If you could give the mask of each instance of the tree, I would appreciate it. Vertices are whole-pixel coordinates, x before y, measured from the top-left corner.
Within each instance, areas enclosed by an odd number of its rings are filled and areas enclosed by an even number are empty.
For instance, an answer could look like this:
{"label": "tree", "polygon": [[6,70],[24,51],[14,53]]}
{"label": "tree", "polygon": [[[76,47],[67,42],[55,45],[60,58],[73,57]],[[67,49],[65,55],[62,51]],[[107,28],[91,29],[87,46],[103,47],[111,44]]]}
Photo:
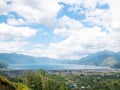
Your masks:
{"label": "tree", "polygon": [[37,73],[34,72],[30,72],[26,74],[26,79],[27,77],[26,83],[28,86],[29,87],[33,90],[42,90],[42,83],[41,76]]}
{"label": "tree", "polygon": [[60,86],[59,90],[69,90],[71,89],[67,87],[67,86],[63,84],[61,85]]}

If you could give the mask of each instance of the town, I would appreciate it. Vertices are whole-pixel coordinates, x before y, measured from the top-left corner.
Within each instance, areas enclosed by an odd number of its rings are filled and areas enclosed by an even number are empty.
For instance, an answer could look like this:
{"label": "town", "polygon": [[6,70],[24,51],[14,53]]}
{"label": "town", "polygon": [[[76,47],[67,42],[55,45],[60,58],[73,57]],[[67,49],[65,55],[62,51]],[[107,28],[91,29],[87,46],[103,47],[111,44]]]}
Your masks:
{"label": "town", "polygon": [[[45,70],[45,72],[47,72],[49,74],[54,74],[59,75],[57,74],[70,75],[86,75],[84,76],[90,75],[94,73],[94,74],[105,75],[107,73],[111,73],[111,72],[115,73],[119,73],[120,71],[120,69],[83,69],[79,70]],[[0,70],[0,74],[1,74],[11,77],[16,77],[21,76],[28,72],[33,71],[38,71],[36,70],[27,69],[29,70],[22,69],[24,70]]]}

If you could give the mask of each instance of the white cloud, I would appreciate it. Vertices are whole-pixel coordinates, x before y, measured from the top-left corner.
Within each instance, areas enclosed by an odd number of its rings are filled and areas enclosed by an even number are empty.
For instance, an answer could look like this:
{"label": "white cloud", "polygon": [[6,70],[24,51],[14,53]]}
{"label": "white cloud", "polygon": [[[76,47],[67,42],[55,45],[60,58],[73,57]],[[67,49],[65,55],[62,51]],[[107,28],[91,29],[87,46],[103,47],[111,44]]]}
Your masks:
{"label": "white cloud", "polygon": [[[35,1],[31,0],[27,1],[29,0],[15,0],[17,1],[13,1],[13,3],[12,7],[11,7],[13,11],[17,12],[18,14],[24,18],[29,22],[36,23],[41,23],[46,22],[43,24],[46,24],[50,19],[52,23],[52,19],[54,19],[57,15],[57,14],[61,7],[60,6],[57,2],[56,0],[48,1],[50,0],[33,0]],[[48,24],[50,24],[49,22]],[[17,8],[14,8],[15,7]]]}
{"label": "white cloud", "polygon": [[[9,18],[8,17],[7,24],[4,23],[0,24],[0,51],[6,51],[10,52],[11,48],[15,47],[12,51],[25,53],[26,54],[37,56],[45,56],[53,58],[64,59],[78,59],[89,54],[90,53],[96,52],[102,50],[120,51],[120,37],[119,39],[120,31],[120,15],[119,11],[120,5],[119,6],[120,0],[68,0],[51,0],[53,1],[45,0],[13,0],[12,4],[7,6],[6,2],[8,1],[1,0],[0,3],[0,8],[1,14],[7,14],[7,12],[12,11],[16,12],[19,16],[23,16],[21,17],[25,19],[24,20],[20,18],[16,19],[15,17]],[[35,30],[28,27],[17,27],[18,24],[18,26],[27,23],[33,23],[42,24],[50,26],[54,29],[53,34],[56,35],[62,36],[66,36],[65,39],[59,42],[52,42],[48,45],[50,46],[46,46],[43,48],[40,43],[36,46],[32,44],[26,44],[32,49],[28,50],[22,49],[26,47],[22,43],[22,47],[19,46],[20,44],[19,40],[22,40],[22,42],[27,38],[29,38],[36,34]],[[58,19],[56,18],[59,11],[61,10],[62,6],[57,3],[62,2],[66,4],[71,5],[70,12],[74,13],[81,13],[85,14],[85,19],[81,21],[74,19],[70,18],[70,17],[65,15]],[[100,5],[104,4],[108,4],[109,8],[108,9],[104,9],[96,8],[96,6],[99,2]],[[7,38],[16,40],[16,42],[2,42],[7,39]],[[87,27],[87,25],[82,22],[92,25],[90,26],[92,27]],[[49,32],[45,32],[46,36]],[[80,9],[82,8],[81,5],[85,9]]]}
{"label": "white cloud", "polygon": [[55,29],[53,33],[57,35],[65,35],[67,33],[67,29],[65,28],[61,29]]}
{"label": "white cloud", "polygon": [[0,52],[3,53],[16,53],[14,52],[18,53],[22,53],[24,51],[24,47],[26,47],[26,45],[29,46],[29,43],[25,40],[31,37],[36,34],[36,31],[33,29],[28,28],[30,27],[19,27],[13,26],[3,23],[1,24],[0,25]]}
{"label": "white cloud", "polygon": [[[76,57],[76,59],[80,58],[82,53],[84,55],[85,55],[89,53],[96,52],[94,51],[101,50],[104,46],[105,48],[105,44],[107,40],[107,38],[108,36],[106,32],[101,32],[101,28],[100,27],[86,28],[83,27],[82,29],[78,30],[70,30],[70,35],[64,40],[60,42],[56,43],[52,43],[49,48],[51,49],[49,50],[48,48],[49,53],[51,51],[53,52],[52,55],[58,55],[55,57],[59,58],[64,57],[66,59],[74,59]],[[74,57],[74,58],[70,58],[73,57]],[[51,55],[50,53],[49,55]]]}
{"label": "white cloud", "polygon": [[5,3],[9,0],[0,0],[0,14],[5,14],[5,16],[10,9],[10,5],[9,5]]}
{"label": "white cloud", "polygon": [[63,3],[71,5],[76,4],[78,4],[84,1],[85,0],[58,0],[59,2],[63,2]]}
{"label": "white cloud", "polygon": [[[96,51],[106,50],[115,51],[115,52],[120,50],[119,45],[120,47],[120,38],[119,40],[120,31],[119,29],[111,28],[109,24],[112,22],[108,22],[110,18],[109,10],[105,10],[95,9],[95,10],[87,12],[87,22],[89,22],[93,24],[93,27],[86,27],[82,25],[82,23],[76,20],[70,18],[66,16],[62,17],[60,20],[60,25],[64,28],[58,28],[54,30],[54,34],[61,35],[68,35],[68,37],[64,40],[60,42],[56,43],[52,43],[48,49],[48,52],[52,52],[52,53],[48,55],[51,57],[61,58],[70,59],[78,59],[82,56],[85,56],[89,54],[89,53],[98,52]],[[67,24],[69,27],[67,30],[65,27]],[[104,27],[106,28],[103,28]],[[106,31],[107,30],[109,31]]]}
{"label": "white cloud", "polygon": [[26,22],[22,19],[9,18],[8,17],[7,24],[12,25],[19,26],[20,25],[24,25],[25,23]]}
{"label": "white cloud", "polygon": [[120,1],[118,0],[116,0],[114,1],[111,0],[109,1],[108,2],[110,6],[110,14],[111,14],[110,18],[111,22],[108,23],[110,23],[110,27],[111,25],[113,30],[115,29],[119,29],[120,32],[120,15],[119,11],[120,5],[119,6]]}
{"label": "white cloud", "polygon": [[0,53],[13,53],[17,52],[18,53],[22,51],[23,50],[22,47],[27,43],[25,42],[11,41],[13,42],[0,42]]}
{"label": "white cloud", "polygon": [[64,15],[62,18],[58,19],[58,21],[57,25],[59,28],[63,28],[76,29],[77,30],[83,27],[82,23],[81,22],[76,20]]}
{"label": "white cloud", "polygon": [[21,40],[24,39],[22,40],[29,38],[37,33],[36,32],[34,29],[30,29],[29,27],[17,27],[5,24],[6,23],[2,23],[1,25],[0,23],[0,35],[4,37],[5,38],[13,38],[15,40]]}
{"label": "white cloud", "polygon": [[[44,23],[46,25],[51,26],[55,25],[52,23],[56,22],[56,18],[59,11],[62,8],[61,5],[60,6],[57,0],[48,1],[50,0],[28,0],[30,1],[26,0],[11,0],[12,3],[10,5],[6,4],[8,1],[9,0],[3,0],[1,1],[0,2],[0,8],[1,14],[5,14],[8,15],[8,12],[13,11],[11,12],[15,12],[20,16],[25,19],[26,23],[42,23],[42,24]],[[11,22],[10,20],[10,24],[16,24],[13,22],[16,22],[15,20],[13,21],[13,18]],[[22,22],[18,20],[17,23],[20,22]]]}

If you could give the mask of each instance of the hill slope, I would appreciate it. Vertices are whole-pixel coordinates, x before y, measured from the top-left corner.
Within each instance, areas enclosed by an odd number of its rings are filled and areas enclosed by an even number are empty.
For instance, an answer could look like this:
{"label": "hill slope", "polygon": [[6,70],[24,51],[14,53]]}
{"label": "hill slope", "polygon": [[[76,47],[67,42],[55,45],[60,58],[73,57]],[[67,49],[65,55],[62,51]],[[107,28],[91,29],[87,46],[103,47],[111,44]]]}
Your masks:
{"label": "hill slope", "polygon": [[52,62],[50,63],[56,62],[56,60],[45,57],[34,57],[26,55],[19,54],[11,53],[13,54],[4,53],[0,53],[0,61],[3,61],[8,64],[28,64],[39,63],[43,63],[41,64],[46,63]]}
{"label": "hill slope", "polygon": [[14,83],[10,81],[5,77],[0,75],[0,90],[30,90],[28,87],[20,83]]}
{"label": "hill slope", "polygon": [[118,53],[107,51],[103,51],[99,52],[96,53],[92,54],[91,54],[86,57],[82,58],[78,61],[78,64],[90,65],[103,66],[112,66],[119,62],[120,62],[120,53]]}

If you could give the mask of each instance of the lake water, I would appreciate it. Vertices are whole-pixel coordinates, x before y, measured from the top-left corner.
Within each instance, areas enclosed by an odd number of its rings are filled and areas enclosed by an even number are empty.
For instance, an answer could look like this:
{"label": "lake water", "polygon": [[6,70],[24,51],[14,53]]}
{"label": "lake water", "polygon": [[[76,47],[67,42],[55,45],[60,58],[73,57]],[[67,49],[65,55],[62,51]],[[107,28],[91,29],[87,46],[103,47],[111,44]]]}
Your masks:
{"label": "lake water", "polygon": [[109,67],[105,67],[91,66],[82,65],[70,64],[64,64],[54,63],[52,64],[11,64],[9,65],[9,69],[38,69],[51,70],[68,70],[73,69],[71,70],[78,69],[111,69]]}

